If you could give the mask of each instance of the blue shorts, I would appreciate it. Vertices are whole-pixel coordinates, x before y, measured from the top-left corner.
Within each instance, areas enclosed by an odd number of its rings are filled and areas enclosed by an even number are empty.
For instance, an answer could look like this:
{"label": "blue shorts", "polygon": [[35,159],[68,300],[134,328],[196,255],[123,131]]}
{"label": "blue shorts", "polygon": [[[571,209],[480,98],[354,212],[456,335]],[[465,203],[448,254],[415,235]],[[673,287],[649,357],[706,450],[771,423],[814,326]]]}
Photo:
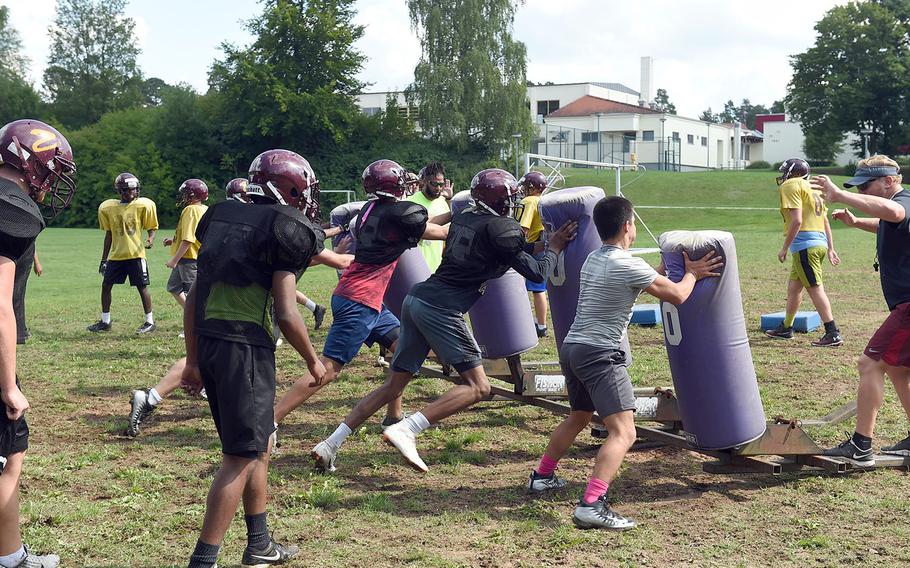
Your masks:
{"label": "blue shorts", "polygon": [[[547,287],[546,285],[547,281],[547,277],[541,283],[537,283],[527,279],[525,279],[526,290],[532,292],[547,292]],[[544,256],[546,251],[545,252],[533,255],[535,259],[539,260]]]}
{"label": "blue shorts", "polygon": [[360,303],[333,294],[331,301],[333,321],[328,333],[323,350],[323,355],[343,365],[348,364],[357,354],[362,344],[371,346],[376,342],[388,349],[398,339],[400,324],[398,319],[384,306],[380,312]]}

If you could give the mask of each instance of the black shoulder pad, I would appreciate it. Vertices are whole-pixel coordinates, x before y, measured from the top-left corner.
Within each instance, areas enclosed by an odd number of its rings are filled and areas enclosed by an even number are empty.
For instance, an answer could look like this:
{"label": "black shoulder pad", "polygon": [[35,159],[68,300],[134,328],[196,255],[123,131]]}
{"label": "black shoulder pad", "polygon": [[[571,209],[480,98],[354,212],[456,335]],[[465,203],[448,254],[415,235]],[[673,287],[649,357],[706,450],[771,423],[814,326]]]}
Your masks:
{"label": "black shoulder pad", "polygon": [[428,221],[428,212],[425,207],[417,203],[406,201],[400,201],[395,204],[397,216],[408,237],[415,243],[421,238],[426,228]]}
{"label": "black shoulder pad", "polygon": [[273,223],[273,232],[278,244],[275,250],[274,266],[275,270],[283,270],[298,273],[308,266],[312,258],[323,250],[324,246],[325,235],[321,228],[317,227],[299,211],[285,206],[275,207],[277,213]]}
{"label": "black shoulder pad", "polygon": [[510,257],[515,255],[524,249],[525,241],[524,235],[518,222],[510,217],[504,217],[490,216],[487,226],[487,232],[494,247],[503,257]]}
{"label": "black shoulder pad", "polygon": [[0,193],[0,217],[3,221],[0,225],[0,232],[10,237],[15,238],[33,239],[44,229],[45,225],[39,209],[33,200],[24,192],[14,185],[11,189],[5,187]]}

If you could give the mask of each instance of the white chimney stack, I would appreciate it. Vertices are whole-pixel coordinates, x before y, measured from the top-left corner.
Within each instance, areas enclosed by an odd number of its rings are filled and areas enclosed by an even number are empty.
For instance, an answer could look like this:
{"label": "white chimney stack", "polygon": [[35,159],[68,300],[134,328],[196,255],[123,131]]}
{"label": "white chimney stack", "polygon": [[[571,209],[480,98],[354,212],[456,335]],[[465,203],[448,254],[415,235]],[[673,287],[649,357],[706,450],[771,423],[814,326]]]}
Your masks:
{"label": "white chimney stack", "polygon": [[640,96],[639,105],[648,108],[653,99],[654,95],[652,91],[654,83],[653,57],[644,55],[641,59]]}

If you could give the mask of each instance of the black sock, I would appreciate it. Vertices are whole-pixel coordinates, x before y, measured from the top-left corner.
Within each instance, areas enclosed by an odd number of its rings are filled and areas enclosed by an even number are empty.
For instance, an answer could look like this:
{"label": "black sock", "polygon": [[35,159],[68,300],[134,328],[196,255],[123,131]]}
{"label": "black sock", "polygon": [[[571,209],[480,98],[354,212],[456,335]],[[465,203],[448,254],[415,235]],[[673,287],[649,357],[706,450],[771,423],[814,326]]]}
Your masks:
{"label": "black sock", "polygon": [[834,320],[833,319],[829,322],[825,322],[824,324],[825,332],[828,333],[832,333],[837,332],[839,331],[836,325]]}
{"label": "black sock", "polygon": [[861,450],[867,450],[871,449],[872,443],[872,438],[863,435],[858,433],[859,432],[854,432],[852,439],[853,443]]}
{"label": "black sock", "polygon": [[247,528],[248,546],[255,550],[261,550],[267,547],[270,541],[270,537],[268,532],[267,519],[267,514],[264,512],[256,515],[245,515],[245,520]]}
{"label": "black sock", "polygon": [[213,568],[216,563],[220,545],[211,545],[198,540],[189,562],[188,568]]}

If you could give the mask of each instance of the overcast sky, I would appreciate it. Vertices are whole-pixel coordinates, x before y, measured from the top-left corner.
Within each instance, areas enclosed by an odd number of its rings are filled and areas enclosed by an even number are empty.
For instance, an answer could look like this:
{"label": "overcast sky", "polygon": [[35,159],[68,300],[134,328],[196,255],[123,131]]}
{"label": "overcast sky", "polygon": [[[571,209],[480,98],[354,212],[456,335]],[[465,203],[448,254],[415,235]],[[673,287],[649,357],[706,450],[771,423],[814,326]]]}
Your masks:
{"label": "overcast sky", "polygon": [[[804,51],[815,42],[814,24],[831,7],[845,2],[832,0],[768,0],[750,3],[725,0],[528,0],[517,11],[514,36],[528,47],[528,80],[554,83],[597,81],[622,83],[638,91],[640,86],[640,56],[651,55],[655,61],[655,88],[666,88],[681,115],[695,117],[709,106],[717,112],[729,98],[738,103],[743,98],[766,105],[784,96],[791,73],[788,57]],[[138,61],[146,77],[158,77],[169,83],[186,82],[204,93],[208,68],[220,53],[219,46],[224,40],[241,46],[251,40],[240,22],[255,15],[261,9],[255,0],[130,0],[126,13],[137,22],[136,31],[142,52]],[[410,84],[420,52],[419,43],[407,19],[406,0],[358,0],[356,21],[367,29],[357,47],[369,57],[359,78],[370,84],[366,91],[398,90]],[[47,29],[54,19],[55,0],[0,0],[11,9],[11,23],[19,32],[31,64],[31,76],[39,88],[50,45]]]}

